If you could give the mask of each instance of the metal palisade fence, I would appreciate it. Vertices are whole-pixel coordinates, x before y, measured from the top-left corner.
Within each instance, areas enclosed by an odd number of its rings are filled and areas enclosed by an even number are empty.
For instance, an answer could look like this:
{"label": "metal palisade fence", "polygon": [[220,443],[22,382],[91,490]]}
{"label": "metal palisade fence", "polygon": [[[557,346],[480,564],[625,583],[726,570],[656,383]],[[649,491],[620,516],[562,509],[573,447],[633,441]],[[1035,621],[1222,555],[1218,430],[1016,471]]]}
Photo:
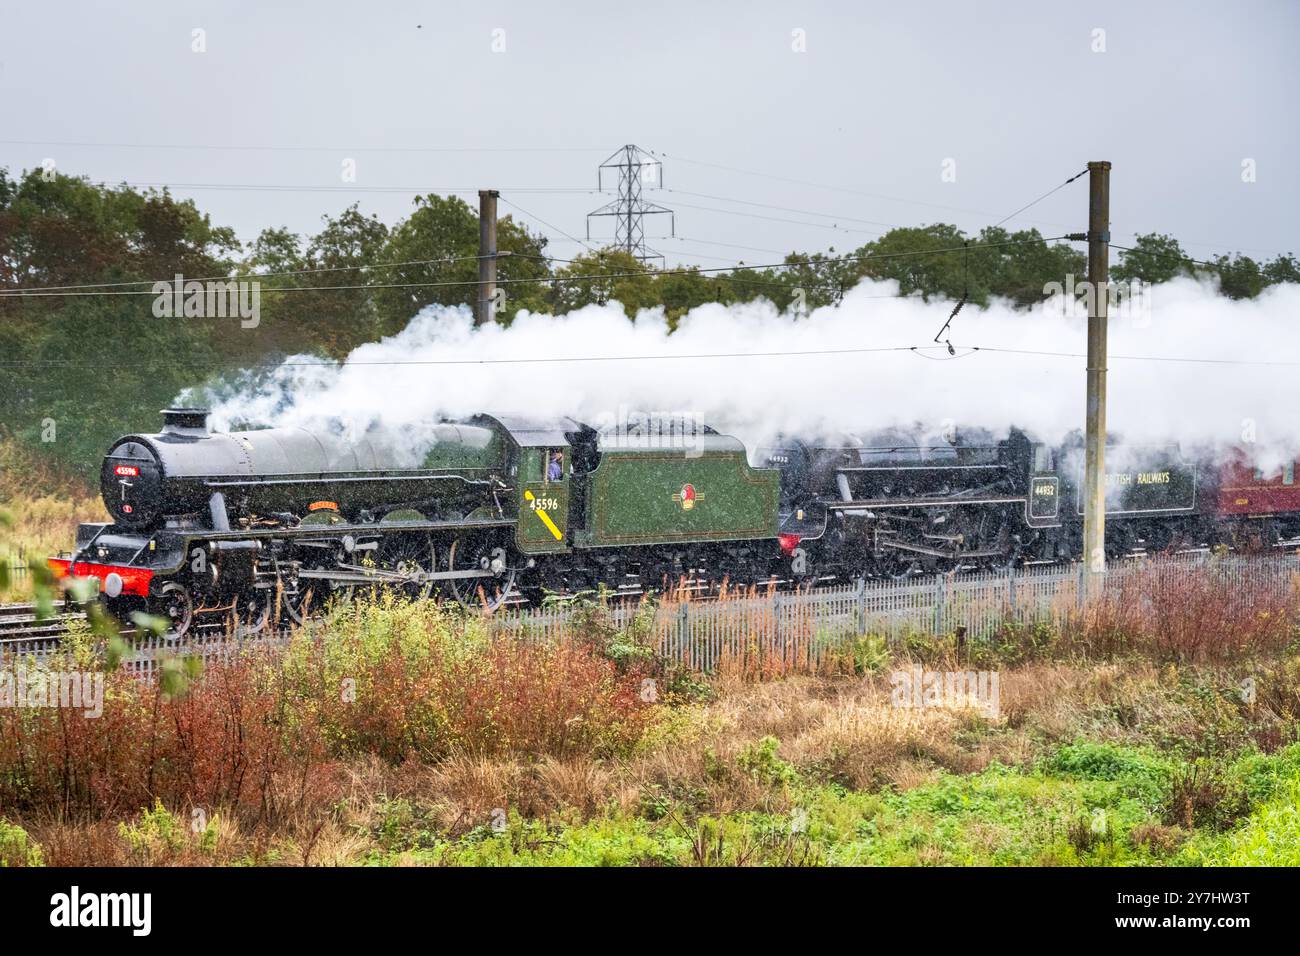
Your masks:
{"label": "metal palisade fence", "polygon": [[5,554],[0,554],[0,561],[8,562],[10,578],[15,580],[26,577],[29,571],[29,565],[25,547],[19,546],[16,550]]}
{"label": "metal palisade fence", "polygon": [[[697,671],[712,672],[734,660],[766,659],[795,670],[814,670],[829,656],[842,654],[861,635],[876,635],[894,645],[912,635],[948,635],[962,630],[969,641],[985,640],[1010,624],[1056,623],[1083,606],[1083,566],[1071,564],[934,576],[903,581],[871,580],[799,591],[738,591],[716,599],[662,599],[649,606],[632,601],[610,602],[601,612],[619,630],[636,624],[665,658]],[[1202,553],[1112,563],[1105,577],[1104,593],[1129,597],[1125,582],[1153,586],[1209,573],[1241,593],[1283,599],[1295,597],[1300,579],[1300,554],[1289,552],[1260,557],[1214,556]],[[198,655],[208,662],[228,660],[247,649],[282,646],[293,632],[277,631],[242,637],[217,631],[199,631],[178,640],[155,637],[135,639],[127,665],[149,677],[165,656]],[[558,640],[591,610],[559,602],[552,607],[504,609],[482,619],[491,635],[522,640]],[[8,642],[0,647],[0,657],[23,655],[44,656],[54,649],[50,642]],[[312,623],[324,640],[329,632]]]}
{"label": "metal palisade fence", "polygon": [[[962,630],[968,640],[984,640],[1009,624],[1055,623],[1083,606],[1084,568],[1080,563],[933,576],[906,581],[870,580],[812,590],[742,593],[717,600],[667,600],[655,607],[649,631],[662,656],[698,671],[713,671],[726,662],[748,657],[772,660],[797,669],[815,669],[828,654],[839,654],[860,635],[879,635],[893,645],[913,634],[946,635]],[[1300,582],[1300,556],[1293,552],[1262,557],[1215,556],[1200,552],[1172,557],[1132,560],[1113,564],[1105,575],[1104,592],[1118,596],[1137,573],[1156,587],[1163,581],[1211,572],[1248,593],[1289,597]],[[500,612],[491,620],[494,631],[526,637],[558,637],[571,625],[572,610],[560,607]],[[624,628],[643,610],[634,605],[610,606],[611,624]]]}

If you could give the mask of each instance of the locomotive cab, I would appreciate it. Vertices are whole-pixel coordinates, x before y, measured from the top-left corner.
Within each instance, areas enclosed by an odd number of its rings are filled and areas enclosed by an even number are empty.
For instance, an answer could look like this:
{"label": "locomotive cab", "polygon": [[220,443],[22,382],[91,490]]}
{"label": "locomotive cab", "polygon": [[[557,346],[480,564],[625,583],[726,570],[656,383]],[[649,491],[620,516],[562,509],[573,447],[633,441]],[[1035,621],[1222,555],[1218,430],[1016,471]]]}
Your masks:
{"label": "locomotive cab", "polygon": [[513,447],[511,469],[515,491],[518,520],[515,531],[515,544],[520,552],[527,555],[567,551],[570,508],[570,479],[574,472],[574,447],[571,438],[582,431],[583,425],[571,419],[563,418],[552,421],[539,421],[513,416],[478,415],[471,421],[498,429],[508,435]]}

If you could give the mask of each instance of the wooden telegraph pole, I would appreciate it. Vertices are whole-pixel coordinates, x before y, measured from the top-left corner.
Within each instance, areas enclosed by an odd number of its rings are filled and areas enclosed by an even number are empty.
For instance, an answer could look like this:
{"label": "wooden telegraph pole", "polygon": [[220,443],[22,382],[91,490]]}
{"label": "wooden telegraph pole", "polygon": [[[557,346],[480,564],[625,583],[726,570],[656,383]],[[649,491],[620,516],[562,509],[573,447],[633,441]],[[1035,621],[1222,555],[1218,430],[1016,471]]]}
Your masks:
{"label": "wooden telegraph pole", "polygon": [[499,193],[495,190],[479,190],[480,249],[478,298],[475,313],[475,325],[492,324],[497,276],[497,200]]}
{"label": "wooden telegraph pole", "polygon": [[1105,491],[1107,332],[1109,292],[1108,278],[1109,232],[1109,182],[1111,163],[1107,161],[1088,162],[1089,177],[1088,276],[1091,303],[1088,315],[1084,500],[1084,559],[1086,563],[1086,593],[1090,596],[1099,593],[1105,570]]}

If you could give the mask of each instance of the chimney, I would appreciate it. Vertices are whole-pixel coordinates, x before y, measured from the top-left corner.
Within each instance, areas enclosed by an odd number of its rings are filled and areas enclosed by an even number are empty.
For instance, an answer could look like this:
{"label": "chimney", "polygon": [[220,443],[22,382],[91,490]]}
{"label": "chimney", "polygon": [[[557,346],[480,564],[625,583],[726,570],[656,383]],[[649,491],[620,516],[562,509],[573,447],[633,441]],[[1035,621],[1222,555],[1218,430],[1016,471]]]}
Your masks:
{"label": "chimney", "polygon": [[204,438],[210,435],[208,424],[209,409],[200,408],[172,408],[162,410],[163,422],[162,434],[188,438]]}

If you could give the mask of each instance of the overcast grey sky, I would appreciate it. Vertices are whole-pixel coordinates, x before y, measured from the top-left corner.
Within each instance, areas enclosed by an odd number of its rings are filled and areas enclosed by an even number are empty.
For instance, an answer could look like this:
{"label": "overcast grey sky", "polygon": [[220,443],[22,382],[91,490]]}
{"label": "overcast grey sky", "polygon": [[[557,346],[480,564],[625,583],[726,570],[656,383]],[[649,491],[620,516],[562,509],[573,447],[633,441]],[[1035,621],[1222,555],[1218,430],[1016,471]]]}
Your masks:
{"label": "overcast grey sky", "polygon": [[[270,225],[307,232],[354,200],[389,223],[408,213],[414,192],[500,187],[503,197],[549,224],[523,219],[552,238],[552,255],[572,255],[585,232],[585,213],[609,199],[595,193],[596,165],[624,142],[664,155],[664,186],[647,197],[675,209],[677,238],[652,242],[672,260],[708,266],[776,261],[789,249],[852,249],[892,225],[947,221],[971,230],[995,222],[1097,159],[1111,159],[1114,241],[1134,232],[1171,232],[1195,255],[1238,250],[1257,256],[1299,250],[1296,93],[1300,88],[1300,4],[1293,2],[937,2],[551,3],[527,2],[218,2],[22,3],[4,0],[0,45],[0,164],[16,171],[52,157],[61,171],[113,182],[168,183],[248,240]],[[1054,234],[1086,228],[1086,178],[1008,223]],[[296,187],[270,190],[195,188],[195,184]],[[356,160],[356,185],[341,182],[342,163]],[[942,181],[945,160],[955,160],[956,182]],[[1245,160],[1254,160],[1255,182],[1242,181]],[[205,52],[193,52],[195,29],[204,31]]]}

